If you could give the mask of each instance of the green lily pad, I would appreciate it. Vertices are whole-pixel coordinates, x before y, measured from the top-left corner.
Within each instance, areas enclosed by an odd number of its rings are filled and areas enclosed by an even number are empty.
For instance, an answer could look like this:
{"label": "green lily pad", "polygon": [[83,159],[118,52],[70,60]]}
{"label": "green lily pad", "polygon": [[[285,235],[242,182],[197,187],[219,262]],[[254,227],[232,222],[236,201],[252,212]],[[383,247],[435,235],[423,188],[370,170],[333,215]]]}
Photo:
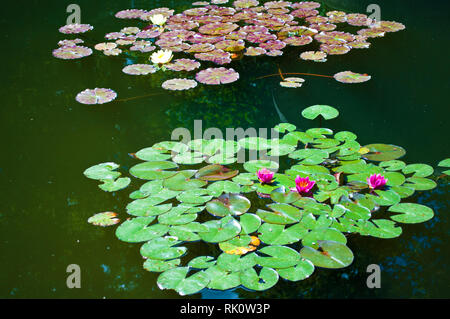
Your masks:
{"label": "green lily pad", "polygon": [[216,243],[222,242],[230,239],[234,237],[240,233],[241,229],[240,223],[230,216],[226,216],[220,220],[211,220],[202,224],[208,227],[208,232],[203,232],[199,234],[201,239],[207,242]]}
{"label": "green lily pad", "polygon": [[113,171],[118,168],[119,168],[119,165],[113,162],[109,162],[107,163],[103,163],[95,165],[85,170],[83,173],[86,177],[91,179],[98,180],[113,180],[120,176],[122,174],[119,172]]}
{"label": "green lily pad", "polygon": [[259,275],[254,268],[247,269],[240,274],[240,280],[243,286],[249,289],[257,291],[261,291],[266,290],[274,286],[278,282],[279,276],[277,272],[273,269],[265,267],[263,267],[260,272]]}
{"label": "green lily pad", "polygon": [[364,146],[365,148],[369,149],[369,153],[365,154],[364,157],[372,161],[389,161],[398,159],[405,155],[406,151],[402,147],[393,145],[383,144],[372,144]]}
{"label": "green lily pad", "polygon": [[268,223],[284,225],[299,222],[302,216],[302,212],[297,208],[287,204],[271,204],[267,206],[273,210],[273,212],[267,211],[260,209],[257,210],[256,214],[264,221]]}
{"label": "green lily pad", "polygon": [[158,223],[166,225],[184,225],[192,222],[196,220],[198,216],[196,212],[189,211],[193,207],[191,206],[181,204],[171,209],[169,212],[158,216]]}
{"label": "green lily pad", "polygon": [[385,161],[380,163],[379,166],[383,168],[388,171],[398,171],[403,169],[406,165],[403,161],[397,160],[392,160],[390,161]]}
{"label": "green lily pad", "polygon": [[209,276],[210,281],[207,287],[211,289],[220,290],[228,290],[236,287],[241,284],[240,279],[240,272],[232,272],[224,270],[217,266],[213,266],[205,270],[205,273]]}
{"label": "green lily pad", "polygon": [[215,265],[216,263],[216,261],[214,257],[208,256],[200,256],[191,260],[188,264],[188,266],[197,269],[206,269],[211,267]]}
{"label": "green lily pad", "polygon": [[131,180],[130,178],[126,177],[123,178],[119,178],[116,180],[103,180],[103,184],[99,185],[100,186],[98,187],[107,192],[113,192],[118,191],[125,188],[130,184]]}
{"label": "green lily pad", "polygon": [[143,266],[145,270],[152,272],[163,272],[169,269],[171,269],[179,266],[181,262],[181,260],[180,259],[164,260],[158,260],[148,259],[144,262]]}
{"label": "green lily pad", "polygon": [[161,273],[157,280],[157,284],[160,289],[173,289],[177,291],[182,296],[186,295],[190,295],[196,293],[205,288],[208,284],[210,280],[208,276],[204,271],[200,271],[188,277],[187,276],[190,270],[190,267],[178,267],[164,271],[166,272]]}
{"label": "green lily pad", "polygon": [[90,223],[97,226],[103,226],[101,227],[111,226],[116,224],[120,221],[117,217],[116,219],[117,213],[111,212],[105,212],[101,213],[98,213],[92,216],[88,219],[88,223]]}
{"label": "green lily pad", "polygon": [[168,178],[163,181],[163,186],[171,190],[178,191],[182,191],[204,187],[208,182],[202,180],[196,179],[190,179],[196,174],[196,170],[185,170],[179,172]]}
{"label": "green lily pad", "polygon": [[339,113],[340,112],[336,109],[330,106],[326,105],[314,105],[304,109],[302,112],[302,116],[306,118],[306,119],[313,120],[319,116],[320,115],[326,120],[334,119],[334,118],[338,117]]}
{"label": "green lily pad", "polygon": [[295,266],[287,268],[280,269],[276,269],[276,270],[281,278],[291,281],[298,281],[306,279],[311,276],[315,269],[314,264],[310,261],[305,259],[301,259]]}
{"label": "green lily pad", "polygon": [[410,164],[403,168],[402,172],[405,174],[408,174],[415,173],[411,176],[416,177],[427,177],[433,174],[434,170],[430,165],[422,164]]}
{"label": "green lily pad", "polygon": [[188,242],[196,241],[200,240],[200,236],[197,234],[200,232],[206,232],[208,231],[208,227],[204,225],[197,222],[192,222],[182,225],[175,225],[171,226],[169,231],[169,235],[177,237],[180,240]]}
{"label": "green lily pad", "polygon": [[169,229],[169,227],[165,225],[156,224],[151,226],[147,226],[156,218],[154,217],[138,217],[126,221],[119,226],[116,230],[116,235],[118,239],[126,242],[135,243],[141,242],[148,241],[152,239],[160,237],[166,234]]}
{"label": "green lily pad", "polygon": [[352,141],[356,140],[357,136],[353,133],[348,131],[343,131],[336,133],[334,136],[337,140],[342,141]]}
{"label": "green lily pad", "polygon": [[288,123],[281,123],[277,125],[274,128],[275,131],[282,133],[295,131],[296,127],[295,125]]}
{"label": "green lily pad", "polygon": [[243,255],[244,254],[252,251],[256,249],[257,246],[259,246],[259,242],[255,247],[252,242],[252,237],[247,235],[241,235],[226,241],[219,243],[219,248],[226,253],[229,254]]}
{"label": "green lily pad", "polygon": [[269,142],[266,138],[260,137],[246,137],[244,138],[239,140],[238,143],[241,147],[246,149],[253,150],[258,150],[258,151],[262,150],[266,150],[270,148],[270,140]]}
{"label": "green lily pad", "polygon": [[301,196],[300,196],[298,192],[290,191],[288,188],[288,190],[283,186],[272,191],[270,195],[272,200],[278,203],[284,203],[289,204],[294,202],[300,199]]}
{"label": "green lily pad", "polygon": [[181,243],[176,237],[168,236],[164,237],[155,238],[147,242],[141,247],[140,252],[142,256],[147,258],[159,260],[167,260],[174,259],[178,258],[182,256],[186,253],[187,249],[186,247],[172,247]]}
{"label": "green lily pad", "polygon": [[289,227],[282,225],[265,223],[258,229],[259,235],[259,239],[266,244],[271,245],[286,245],[296,243],[308,233],[308,229],[306,228],[300,223],[295,224]]}
{"label": "green lily pad", "polygon": [[437,185],[433,180],[421,177],[411,177],[406,179],[406,184],[405,182],[404,186],[415,189],[415,190],[419,191],[430,190],[438,186]]}
{"label": "green lily pad", "polygon": [[171,158],[171,155],[162,153],[161,152],[160,150],[157,150],[152,147],[150,147],[142,149],[134,154],[136,158],[146,161],[164,161]]}
{"label": "green lily pad", "polygon": [[389,220],[381,219],[375,219],[377,220],[365,221],[357,221],[358,231],[363,235],[369,235],[373,237],[381,238],[386,239],[399,237],[402,232],[402,228],[397,226],[396,226],[395,222]]}
{"label": "green lily pad", "polygon": [[212,164],[214,165],[209,165],[202,168],[194,175],[198,179],[206,181],[219,181],[229,179],[235,177],[240,172],[237,170],[231,170],[228,168],[222,165],[216,164]]}
{"label": "green lily pad", "polygon": [[274,171],[278,170],[279,166],[279,164],[275,162],[267,160],[252,160],[245,163],[244,164],[244,169],[251,173],[255,173],[259,170],[263,168],[266,168],[270,170]]}
{"label": "green lily pad", "polygon": [[307,246],[312,247],[317,249],[319,246],[317,241],[332,241],[339,242],[344,244],[348,243],[347,242],[346,236],[336,229],[332,228],[323,228],[321,229],[315,229],[310,232],[302,238],[302,242],[303,246]]}
{"label": "green lily pad", "polygon": [[240,185],[234,182],[230,181],[219,181],[213,183],[209,185],[207,189],[209,193],[210,194],[217,197],[218,196],[222,195],[224,193],[232,193],[236,194],[240,193],[241,189]]}
{"label": "green lily pad", "polygon": [[223,253],[217,258],[217,266],[224,270],[234,272],[240,272],[251,268],[256,265],[255,257],[256,257],[255,253],[251,253],[243,256],[239,255],[234,255]]}
{"label": "green lily pad", "polygon": [[330,241],[318,241],[320,249],[316,249],[309,247],[305,247],[301,249],[300,254],[303,257],[311,261],[314,265],[318,267],[338,269],[336,268],[344,268],[350,265],[353,261],[354,257],[352,251],[344,244],[338,242]]}
{"label": "green lily pad", "polygon": [[172,162],[166,161],[155,161],[153,162],[146,162],[138,164],[134,166],[130,169],[130,174],[137,178],[148,180],[163,179],[167,178],[176,174],[176,171],[164,171],[168,169],[178,168],[178,165]]}
{"label": "green lily pad", "polygon": [[211,214],[215,216],[222,217],[230,215],[237,216],[241,215],[248,211],[251,205],[251,203],[245,196],[236,194],[224,194],[217,198],[208,202],[206,205],[206,210]]}
{"label": "green lily pad", "polygon": [[174,151],[172,152],[180,153],[184,152],[188,150],[188,146],[185,144],[180,142],[172,141],[164,141],[155,144],[151,147],[154,149],[163,152]]}
{"label": "green lily pad", "polygon": [[174,156],[173,158],[173,162],[180,164],[184,164],[189,165],[199,164],[203,162],[205,158],[203,154],[198,152],[191,152],[187,151],[187,152],[180,153]]}
{"label": "green lily pad", "polygon": [[412,203],[400,203],[393,206],[388,209],[388,211],[396,213],[402,213],[400,214],[391,216],[390,218],[395,221],[402,223],[406,223],[410,224],[421,223],[429,220],[434,217],[434,213],[432,209],[426,206],[418,204]]}
{"label": "green lily pad", "polygon": [[209,197],[210,192],[204,189],[190,189],[192,190],[187,190],[179,194],[176,198],[181,202],[187,204],[202,204],[209,201],[214,197],[210,196]]}
{"label": "green lily pad", "polygon": [[258,254],[264,254],[268,257],[257,255],[254,260],[262,267],[277,268],[286,268],[291,267],[297,264],[300,260],[300,256],[298,252],[291,248],[284,246],[267,246],[258,250]]}
{"label": "green lily pad", "polygon": [[256,215],[248,213],[247,213],[240,216],[241,234],[250,234],[256,231],[257,231],[261,224],[261,219]]}

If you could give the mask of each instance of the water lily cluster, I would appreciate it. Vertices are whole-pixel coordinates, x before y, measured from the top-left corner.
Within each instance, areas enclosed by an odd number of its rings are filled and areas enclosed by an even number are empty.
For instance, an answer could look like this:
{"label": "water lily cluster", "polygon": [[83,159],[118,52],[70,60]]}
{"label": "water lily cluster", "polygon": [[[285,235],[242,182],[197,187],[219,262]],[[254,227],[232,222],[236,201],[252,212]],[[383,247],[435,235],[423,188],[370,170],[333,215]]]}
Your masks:
{"label": "water lily cluster", "polygon": [[[194,88],[193,81],[208,85],[217,85],[230,83],[239,80],[239,74],[232,68],[222,67],[246,56],[281,56],[287,47],[299,47],[299,58],[311,62],[326,62],[328,55],[342,55],[354,50],[370,48],[370,38],[382,37],[387,33],[405,29],[403,24],[392,21],[374,21],[364,14],[322,9],[320,3],[311,1],[292,2],[288,1],[275,1],[237,0],[232,2],[212,0],[209,2],[196,2],[192,8],[176,14],[174,10],[165,7],[148,10],[140,9],[130,9],[117,12],[116,18],[136,21],[136,25],[123,28],[105,35],[106,42],[101,42],[94,46],[97,51],[109,56],[124,55],[135,60],[141,59],[159,69],[182,72],[183,76],[172,80],[171,85],[162,85],[163,89],[184,90]],[[93,53],[92,49],[81,45],[84,41],[78,38],[73,40],[67,39],[59,42],[59,48],[53,51],[54,56],[61,59],[77,59],[89,56]],[[358,83],[370,80],[370,75],[344,71],[336,74],[335,79],[344,83]],[[92,25],[84,24],[61,26],[60,32],[66,34],[83,34],[93,29]],[[282,87],[296,88],[301,86],[301,81],[293,80],[281,82]],[[190,77],[189,72],[196,70],[201,64],[206,65],[207,69],[196,73],[194,77]],[[355,28],[355,33],[337,31],[339,26]],[[148,75],[148,73],[128,73],[124,67],[124,73],[135,75]]]}
{"label": "water lily cluster", "polygon": [[[409,198],[415,193],[436,188],[433,168],[426,164],[408,164],[401,160],[406,152],[401,146],[379,143],[360,145],[355,134],[349,131],[334,132],[327,128],[313,128],[302,131],[288,123],[281,123],[273,128],[281,134],[280,138],[245,137],[239,140],[195,139],[186,144],[175,141],[162,141],[130,155],[137,161],[129,170],[130,177],[122,177],[117,163],[101,163],[84,170],[85,177],[100,181],[99,187],[104,191],[116,192],[129,187],[133,188],[129,194],[130,202],[120,211],[94,214],[88,221],[94,225],[111,226],[123,222],[114,230],[117,238],[126,242],[139,244],[145,270],[160,273],[156,282],[160,289],[172,289],[183,295],[193,294],[205,289],[229,290],[239,287],[259,291],[271,288],[280,280],[296,281],[305,280],[313,274],[316,268],[343,268],[352,264],[354,255],[346,240],[350,233],[385,239],[401,236],[403,224],[423,223],[431,219],[435,213],[431,208],[412,202]],[[304,116],[308,118],[337,116],[338,111],[329,106],[317,105],[304,110]],[[238,154],[243,151],[278,156],[278,162],[263,157],[240,164]],[[209,251],[207,255],[195,256],[188,254],[187,244],[203,246],[200,251]],[[450,167],[449,159],[438,164],[444,167]]]}

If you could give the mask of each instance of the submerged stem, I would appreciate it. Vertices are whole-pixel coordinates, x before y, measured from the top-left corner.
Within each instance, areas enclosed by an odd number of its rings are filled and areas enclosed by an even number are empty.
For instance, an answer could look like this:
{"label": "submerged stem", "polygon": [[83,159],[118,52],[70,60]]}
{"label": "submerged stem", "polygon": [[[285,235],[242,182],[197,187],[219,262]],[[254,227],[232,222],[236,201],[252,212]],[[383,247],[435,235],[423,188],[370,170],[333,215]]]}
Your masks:
{"label": "submerged stem", "polygon": [[143,96],[138,96],[127,98],[116,100],[116,102],[126,102],[128,101],[137,99],[142,98],[153,96],[160,95],[164,93],[151,93],[153,94],[141,95]]}

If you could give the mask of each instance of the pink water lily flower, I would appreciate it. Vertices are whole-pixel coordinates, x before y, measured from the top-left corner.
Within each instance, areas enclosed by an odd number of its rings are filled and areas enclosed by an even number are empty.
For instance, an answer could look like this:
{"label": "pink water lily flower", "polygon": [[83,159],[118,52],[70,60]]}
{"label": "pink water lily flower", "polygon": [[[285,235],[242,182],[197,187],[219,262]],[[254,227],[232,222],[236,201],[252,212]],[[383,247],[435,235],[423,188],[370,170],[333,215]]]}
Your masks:
{"label": "pink water lily flower", "polygon": [[315,181],[310,180],[309,177],[303,178],[299,176],[297,176],[295,180],[296,188],[297,192],[300,194],[305,194],[309,193],[314,186],[315,185]]}
{"label": "pink water lily flower", "polygon": [[374,190],[377,189],[379,189],[385,186],[388,180],[383,176],[379,174],[372,174],[367,180],[369,187]]}
{"label": "pink water lily flower", "polygon": [[273,177],[274,177],[274,173],[271,171],[265,168],[261,168],[263,169],[258,170],[257,175],[258,178],[261,183],[269,184],[272,183]]}

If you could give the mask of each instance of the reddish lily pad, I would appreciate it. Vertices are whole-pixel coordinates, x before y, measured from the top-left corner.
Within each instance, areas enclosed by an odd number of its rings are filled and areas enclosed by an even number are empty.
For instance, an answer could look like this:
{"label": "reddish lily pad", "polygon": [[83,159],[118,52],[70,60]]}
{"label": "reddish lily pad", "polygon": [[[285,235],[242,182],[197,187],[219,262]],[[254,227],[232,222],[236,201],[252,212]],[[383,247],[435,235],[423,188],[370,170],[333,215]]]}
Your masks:
{"label": "reddish lily pad", "polygon": [[368,81],[371,79],[371,76],[364,74],[355,73],[350,71],[344,71],[338,73],[334,75],[334,78],[338,81],[342,83],[360,83]]}
{"label": "reddish lily pad", "polygon": [[52,53],[54,57],[61,59],[77,59],[82,58],[88,56],[92,54],[92,49],[82,46],[63,46],[54,50]]}
{"label": "reddish lily pad", "polygon": [[188,90],[196,87],[198,83],[194,80],[178,78],[169,80],[163,82],[162,87],[167,90]]}
{"label": "reddish lily pad", "polygon": [[85,104],[102,104],[107,103],[112,101],[117,97],[117,93],[110,89],[104,88],[97,88],[93,89],[87,89],[81,92],[76,96],[76,100],[80,103]]}
{"label": "reddish lily pad", "polygon": [[62,26],[59,30],[60,33],[69,34],[75,34],[84,33],[89,31],[93,29],[93,26],[92,26],[88,24],[67,24],[69,25]]}
{"label": "reddish lily pad", "polygon": [[216,164],[212,165],[209,165],[202,168],[196,173],[195,177],[201,180],[208,181],[217,181],[229,179],[235,177],[239,172],[239,170],[232,170],[222,165]]}
{"label": "reddish lily pad", "polygon": [[132,64],[123,68],[122,71],[127,74],[132,75],[146,75],[152,73],[154,73],[158,70],[153,65],[147,64]]}
{"label": "reddish lily pad", "polygon": [[198,72],[196,76],[197,81],[205,84],[214,85],[226,84],[234,82],[239,79],[239,74],[233,69],[228,69],[222,67],[218,68],[209,68],[205,70]]}

